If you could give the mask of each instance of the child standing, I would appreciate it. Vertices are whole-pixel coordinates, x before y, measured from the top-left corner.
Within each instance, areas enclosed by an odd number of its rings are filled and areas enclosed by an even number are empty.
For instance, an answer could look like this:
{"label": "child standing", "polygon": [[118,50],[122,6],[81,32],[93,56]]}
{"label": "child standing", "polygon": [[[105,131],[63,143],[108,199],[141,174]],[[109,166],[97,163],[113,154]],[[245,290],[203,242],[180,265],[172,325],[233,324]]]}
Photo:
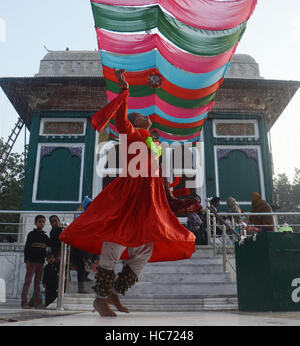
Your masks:
{"label": "child standing", "polygon": [[49,217],[50,225],[51,223],[52,228],[50,232],[51,250],[51,251],[55,257],[58,262],[60,261],[61,241],[59,240],[59,236],[63,229],[61,226],[61,223],[59,218],[57,215],[53,215]]}
{"label": "child standing", "polygon": [[23,287],[21,298],[21,307],[24,309],[30,309],[30,307],[27,303],[27,299],[28,291],[34,274],[34,308],[37,309],[39,305],[40,301],[40,285],[44,269],[44,264],[46,256],[46,247],[50,245],[50,240],[46,233],[43,230],[46,220],[45,216],[41,215],[37,215],[35,218],[35,224],[36,228],[28,234],[25,245],[24,252],[24,261],[26,264],[26,270],[25,281]]}
{"label": "child standing", "polygon": [[42,283],[44,288],[45,288],[45,306],[47,306],[53,302],[57,297],[57,293],[59,278],[59,264],[56,260],[54,254],[50,253],[47,257],[48,264],[45,266],[44,270]]}

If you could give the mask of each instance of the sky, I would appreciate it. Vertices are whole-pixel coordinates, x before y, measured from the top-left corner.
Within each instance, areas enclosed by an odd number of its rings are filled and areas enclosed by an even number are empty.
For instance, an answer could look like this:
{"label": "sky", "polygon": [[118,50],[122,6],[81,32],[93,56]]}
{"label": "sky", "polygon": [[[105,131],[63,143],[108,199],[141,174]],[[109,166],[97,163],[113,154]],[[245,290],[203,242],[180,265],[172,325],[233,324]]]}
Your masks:
{"label": "sky", "polygon": [[[93,17],[89,0],[0,0],[0,77],[31,77],[38,72],[40,62],[47,52],[44,46],[51,50],[65,50],[68,46],[69,50],[97,50],[97,43]],[[300,0],[259,0],[256,8],[248,23],[247,29],[237,49],[237,53],[251,55],[259,65],[261,76],[267,79],[300,81]],[[295,95],[272,128],[270,134],[275,176],[284,172],[292,182],[295,169],[300,167],[300,89]],[[0,136],[7,140],[18,118],[19,117],[0,87]],[[22,131],[13,149],[14,152],[22,152],[24,145],[24,131]]]}

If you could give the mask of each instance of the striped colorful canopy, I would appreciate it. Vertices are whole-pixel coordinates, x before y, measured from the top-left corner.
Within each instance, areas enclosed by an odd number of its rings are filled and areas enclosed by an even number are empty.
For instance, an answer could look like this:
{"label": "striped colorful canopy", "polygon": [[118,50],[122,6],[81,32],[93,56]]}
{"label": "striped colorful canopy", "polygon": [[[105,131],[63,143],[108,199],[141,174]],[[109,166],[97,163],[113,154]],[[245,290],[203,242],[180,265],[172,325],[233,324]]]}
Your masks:
{"label": "striped colorful canopy", "polygon": [[[130,94],[127,112],[135,111],[151,117],[152,127],[160,134],[160,141],[171,142],[193,142],[197,141],[208,113],[212,107],[216,93],[223,80],[231,59],[246,28],[247,22],[254,10],[257,0],[91,0],[98,42],[106,85],[108,101],[112,100],[120,90],[113,69],[126,69],[125,75],[130,87]],[[162,76],[162,87],[155,90],[148,85],[149,75],[157,73]],[[118,134],[113,119],[110,123],[110,139],[117,138]]]}

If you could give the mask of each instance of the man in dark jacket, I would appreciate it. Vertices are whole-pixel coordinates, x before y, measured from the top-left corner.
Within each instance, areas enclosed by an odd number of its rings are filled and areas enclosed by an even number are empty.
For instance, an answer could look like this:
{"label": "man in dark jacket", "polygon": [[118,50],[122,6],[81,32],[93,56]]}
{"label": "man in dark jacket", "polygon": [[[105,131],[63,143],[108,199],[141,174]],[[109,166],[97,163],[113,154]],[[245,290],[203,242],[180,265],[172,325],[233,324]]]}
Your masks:
{"label": "man in dark jacket", "polygon": [[38,308],[40,301],[40,285],[42,278],[44,268],[44,264],[46,256],[46,247],[50,245],[50,240],[46,233],[43,230],[46,220],[43,215],[37,215],[35,219],[35,224],[36,228],[28,234],[25,245],[24,252],[24,261],[26,264],[26,270],[25,281],[23,287],[21,298],[21,307],[25,309],[29,309],[30,307],[27,303],[27,299],[28,291],[34,274],[34,308]]}
{"label": "man in dark jacket", "polygon": [[[78,293],[89,293],[85,288],[84,282],[86,277],[84,258],[88,257],[87,253],[83,251],[73,247],[72,246],[70,254],[70,261],[73,266],[75,266],[77,272],[78,286]],[[51,249],[53,254],[58,262],[60,261],[60,257],[61,243],[59,236],[63,229],[61,225],[59,217],[56,215],[52,215],[49,219],[52,228],[50,232],[50,237]]]}

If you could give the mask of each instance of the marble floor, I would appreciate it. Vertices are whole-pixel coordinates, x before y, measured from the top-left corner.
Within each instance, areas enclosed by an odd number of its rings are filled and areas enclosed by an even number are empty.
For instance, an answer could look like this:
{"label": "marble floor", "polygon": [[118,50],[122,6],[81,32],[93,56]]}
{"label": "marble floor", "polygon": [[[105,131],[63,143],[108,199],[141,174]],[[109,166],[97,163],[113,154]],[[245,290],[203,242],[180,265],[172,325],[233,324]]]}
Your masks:
{"label": "marble floor", "polygon": [[187,326],[300,326],[300,312],[252,312],[226,311],[178,312],[131,312],[130,314],[118,313],[118,316],[113,318],[104,318],[93,312],[60,311],[54,310],[32,310],[8,309],[2,307],[0,310],[0,326],[125,326],[129,327],[144,326],[179,326],[183,327]]}

